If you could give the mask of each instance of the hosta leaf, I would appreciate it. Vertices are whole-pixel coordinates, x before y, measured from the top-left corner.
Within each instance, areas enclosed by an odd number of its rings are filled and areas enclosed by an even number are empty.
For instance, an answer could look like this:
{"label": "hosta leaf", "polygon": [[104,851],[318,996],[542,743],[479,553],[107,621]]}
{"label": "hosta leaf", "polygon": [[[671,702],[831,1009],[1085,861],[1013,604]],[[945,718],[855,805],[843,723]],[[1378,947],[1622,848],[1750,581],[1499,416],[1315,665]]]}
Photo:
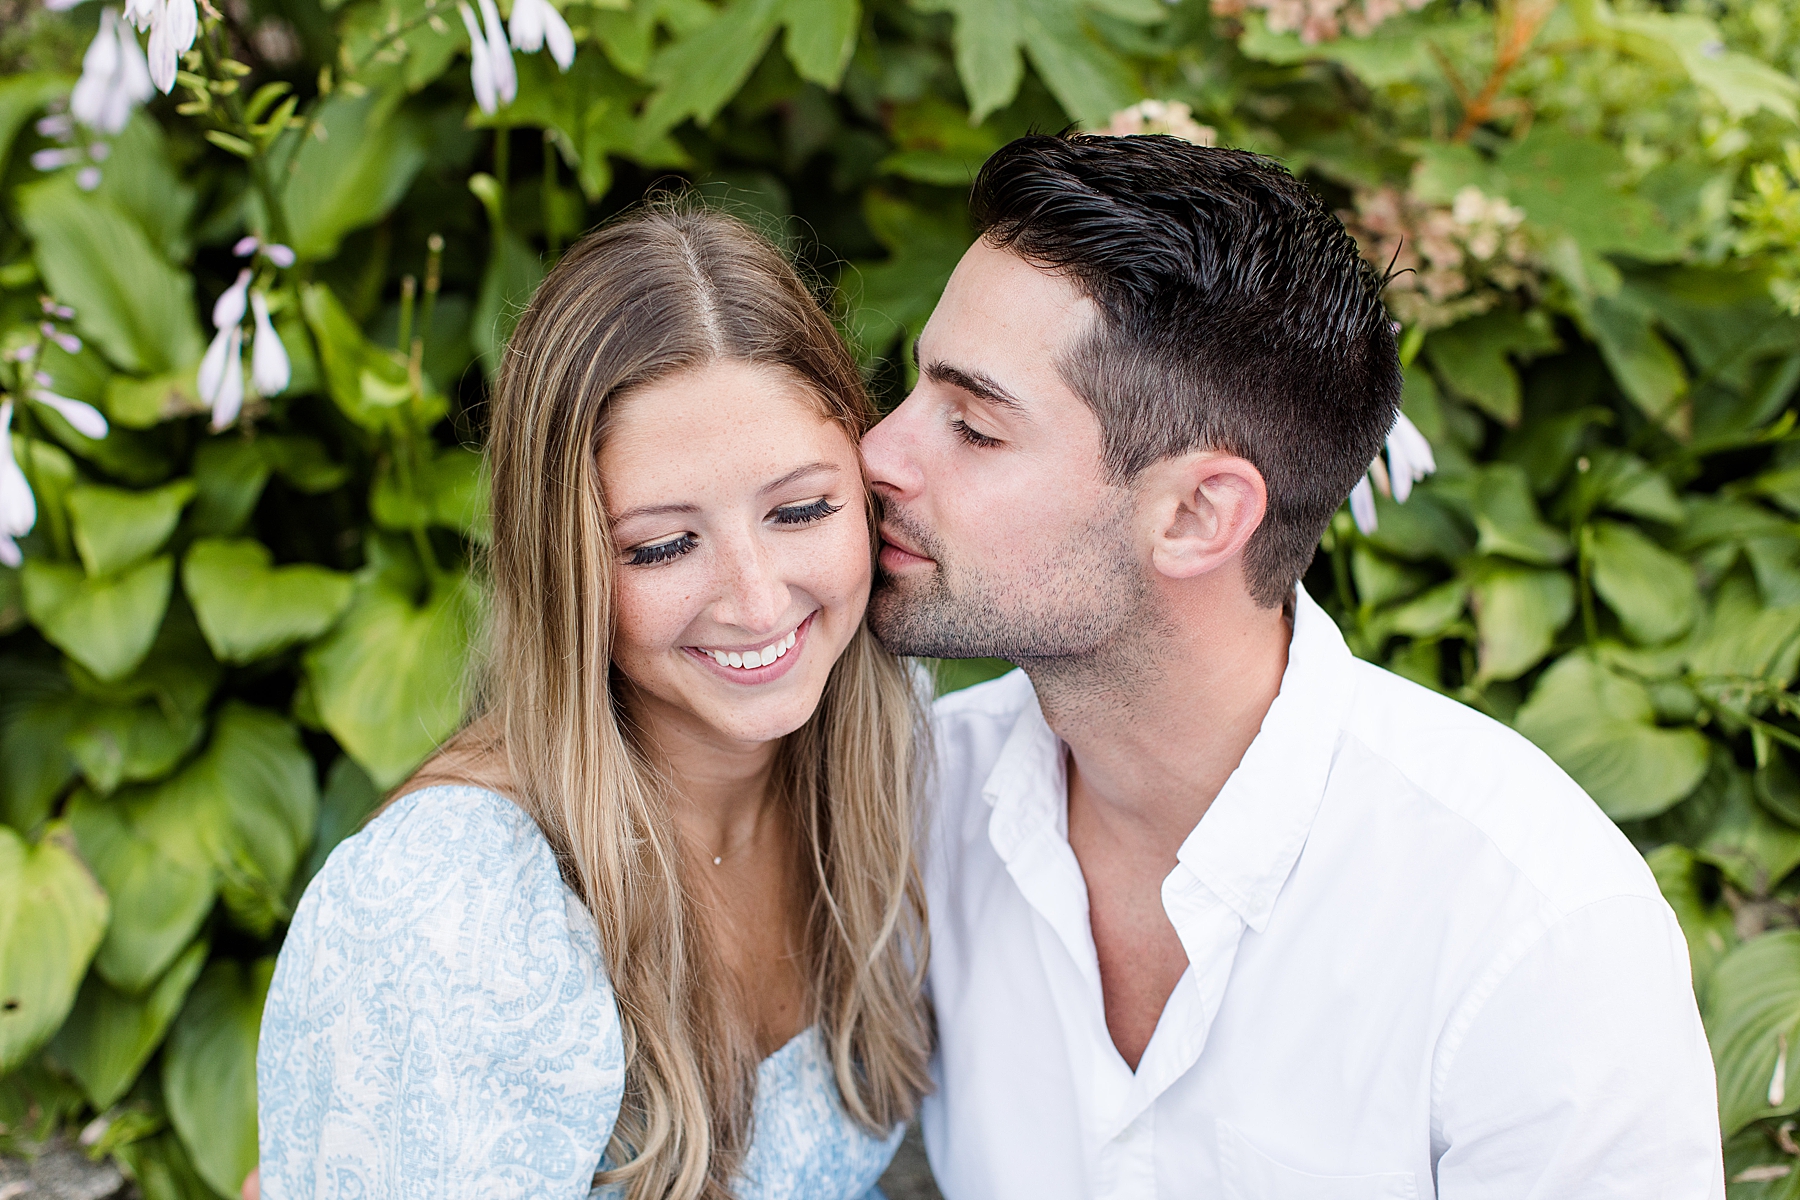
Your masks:
{"label": "hosta leaf", "polygon": [[53,295],[76,310],[77,329],[121,369],[144,375],[197,365],[205,346],[194,312],[192,280],[164,259],[136,221],[101,199],[81,193],[70,180],[61,178],[21,187],[17,192],[20,216],[33,241],[33,254]]}
{"label": "hosta leaf", "polygon": [[8,152],[16,135],[28,120],[50,102],[67,96],[74,80],[56,71],[15,72],[0,81],[0,167],[4,167]]}
{"label": "hosta leaf", "polygon": [[203,693],[199,705],[183,705],[166,696],[133,704],[111,704],[87,698],[71,698],[66,702],[72,710],[72,724],[64,741],[90,786],[102,794],[109,794],[122,783],[155,779],[167,774],[198,743],[205,730]]}
{"label": "hosta leaf", "polygon": [[347,837],[356,832],[381,802],[382,792],[356,762],[346,754],[337,759],[329,770],[320,802],[320,815],[314,841],[307,860],[296,876],[293,891],[298,894],[324,865],[331,852]]}
{"label": "hosta leaf", "polygon": [[977,122],[1013,101],[1024,76],[1021,44],[1024,38],[1022,0],[914,0],[920,10],[954,13],[954,55],[959,79],[968,98],[971,120]]}
{"label": "hosta leaf", "polygon": [[220,820],[216,806],[186,806],[187,793],[172,780],[162,786],[129,789],[109,799],[81,792],[69,804],[69,821],[83,855],[114,902],[113,920],[94,963],[99,976],[126,994],[139,994],[159,978],[192,939],[212,907],[218,878],[204,844],[205,825]]}
{"label": "hosta leaf", "polygon": [[67,844],[65,832],[54,826],[33,846],[12,830],[0,826],[0,1076],[18,1066],[58,1029],[74,1000],[78,984],[105,931],[109,909],[108,898]]}
{"label": "hosta leaf", "polygon": [[399,472],[391,462],[378,469],[370,500],[370,513],[379,527],[402,532],[418,526],[438,525],[469,533],[486,530],[486,489],[480,453],[460,446],[440,451],[433,449],[425,459],[413,466],[411,494],[400,487]]}
{"label": "hosta leaf", "polygon": [[1597,522],[1591,529],[1592,585],[1633,639],[1646,645],[1664,642],[1685,631],[1693,622],[1700,608],[1699,592],[1692,567],[1629,525],[1613,522]]}
{"label": "hosta leaf", "polygon": [[1067,114],[1090,127],[1104,126],[1111,114],[1136,102],[1143,95],[1132,71],[1122,58],[1099,39],[1086,20],[1084,6],[1074,0],[1018,0],[1025,48],[1038,74]]}
{"label": "hosta leaf", "polygon": [[1666,426],[1672,433],[1684,434],[1692,420],[1685,407],[1688,389],[1687,373],[1676,353],[1653,325],[1652,315],[1644,306],[1602,296],[1595,298],[1587,314],[1590,330],[1620,387],[1645,415]]}
{"label": "hosta leaf", "polygon": [[1781,686],[1789,685],[1800,668],[1800,604],[1758,611],[1743,618],[1715,619],[1709,633],[1690,654],[1690,667],[1698,675],[1723,679],[1741,677],[1769,681]]}
{"label": "hosta leaf", "polygon": [[205,964],[208,948],[204,941],[191,944],[148,993],[141,997],[128,996],[107,985],[97,974],[90,974],[81,989],[71,1013],[51,1044],[51,1054],[77,1078],[95,1109],[104,1111],[126,1093],[160,1043]]}
{"label": "hosta leaf", "polygon": [[249,965],[220,960],[209,967],[190,995],[169,1036],[162,1074],[164,1096],[170,1119],[200,1176],[221,1196],[237,1196],[248,1173],[258,1162],[255,1059],[263,1003],[275,963],[270,957]]}
{"label": "hosta leaf", "polygon": [[1478,536],[1477,553],[1499,555],[1539,565],[1559,563],[1568,557],[1570,548],[1567,536],[1541,520],[1523,469],[1510,463],[1496,463],[1485,468],[1473,481],[1472,510]]}
{"label": "hosta leaf", "polygon": [[271,551],[255,540],[201,539],[191,546],[183,562],[182,583],[213,654],[224,662],[249,663],[293,643],[318,637],[342,615],[354,591],[353,577],[308,563],[274,568]]}
{"label": "hosta leaf", "polygon": [[116,680],[131,672],[148,653],[167,607],[173,580],[173,562],[168,556],[148,560],[112,578],[88,578],[78,566],[35,559],[26,560],[22,578],[26,611],[45,638],[102,680]]}
{"label": "hosta leaf", "polygon": [[193,461],[193,480],[197,491],[190,519],[190,528],[200,536],[228,536],[238,533],[248,521],[272,473],[272,468],[261,448],[261,439],[249,440],[233,435],[206,440],[196,449]]}
{"label": "hosta leaf", "polygon": [[1526,704],[1518,711],[1515,726],[1554,758],[1614,820],[1640,819],[1661,813],[1692,792],[1707,772],[1710,742],[1694,728],[1667,729],[1656,726],[1654,705],[1647,689],[1580,653],[1563,657],[1544,673]]}
{"label": "hosta leaf", "polygon": [[781,18],[787,28],[785,50],[797,73],[804,79],[830,89],[837,88],[854,47],[861,17],[860,0],[785,0]]}
{"label": "hosta leaf", "polygon": [[[1800,1048],[1800,930],[1785,930],[1756,937],[1732,950],[1714,969],[1703,1015],[1717,1073],[1721,1126],[1727,1138],[1757,1118],[1800,1111],[1800,1052],[1786,1054],[1787,1070],[1779,1088],[1772,1088],[1774,1073],[1784,1045]],[[1771,1104],[1772,1090],[1781,1096],[1781,1104]]]}
{"label": "hosta leaf", "polygon": [[777,27],[784,0],[733,0],[713,21],[666,46],[655,55],[645,76],[661,87],[646,107],[643,120],[655,129],[668,129],[690,115],[702,126],[709,125],[726,102],[739,90],[765,51]]}
{"label": "hosta leaf", "polygon": [[306,652],[304,663],[322,721],[334,736],[382,788],[394,786],[456,728],[463,714],[462,685],[478,600],[474,582],[465,575],[443,581],[422,605],[379,577],[365,580],[345,617],[332,632]]}
{"label": "hosta leaf", "polygon": [[1514,424],[1520,419],[1521,385],[1512,359],[1524,361],[1557,348],[1558,342],[1543,322],[1534,322],[1508,310],[1481,315],[1433,333],[1424,346],[1427,355],[1451,391],[1473,403],[1504,424]]}
{"label": "hosta leaf", "polygon": [[91,485],[77,486],[69,492],[67,503],[72,522],[76,548],[90,576],[108,576],[159,551],[172,533],[185,506],[196,492],[192,481],[180,480],[158,488],[136,491]]}
{"label": "hosta leaf", "polygon": [[1479,637],[1480,676],[1484,679],[1500,680],[1515,678],[1535,666],[1551,648],[1555,635],[1572,615],[1575,597],[1573,583],[1564,572],[1496,564],[1482,571],[1470,591]]}
{"label": "hosta leaf", "polygon": [[932,312],[936,299],[974,236],[960,210],[949,214],[934,213],[871,189],[864,199],[864,218],[879,241],[891,252],[886,262],[848,267],[839,284],[852,301],[852,325],[855,344],[866,361],[888,355],[897,338],[916,339]]}
{"label": "hosta leaf", "polygon": [[54,675],[27,679],[9,670],[0,677],[0,818],[21,832],[28,832],[49,816],[54,800],[77,772],[77,766],[64,740],[73,729],[76,718],[74,707],[68,702],[66,681]]}
{"label": "hosta leaf", "polygon": [[1691,969],[1697,995],[1704,1006],[1712,972],[1720,960],[1738,941],[1731,911],[1723,902],[1709,902],[1702,896],[1697,879],[1698,860],[1687,847],[1670,842],[1651,851],[1646,857],[1664,897],[1676,914],[1689,946]]}
{"label": "hosta leaf", "polygon": [[321,100],[314,117],[322,134],[302,138],[299,130],[284,135],[274,154],[285,182],[281,203],[289,224],[288,242],[302,261],[324,260],[334,255],[344,234],[380,219],[399,201],[428,157],[423,133],[405,112],[396,113],[395,98],[373,90],[358,97],[341,90]]}
{"label": "hosta leaf", "polygon": [[356,424],[373,433],[401,427],[410,420],[422,427],[430,426],[444,412],[442,399],[428,394],[423,400],[415,400],[405,361],[397,353],[372,345],[333,293],[325,284],[308,284],[301,289],[301,301],[306,323],[317,343],[329,393],[340,410]]}

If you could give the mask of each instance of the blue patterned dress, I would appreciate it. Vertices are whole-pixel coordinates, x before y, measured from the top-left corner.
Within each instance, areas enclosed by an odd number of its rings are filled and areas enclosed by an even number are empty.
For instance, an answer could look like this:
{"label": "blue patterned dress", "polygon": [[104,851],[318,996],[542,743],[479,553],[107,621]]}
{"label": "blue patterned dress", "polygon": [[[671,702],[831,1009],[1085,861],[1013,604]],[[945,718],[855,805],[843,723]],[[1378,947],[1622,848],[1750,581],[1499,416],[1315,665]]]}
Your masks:
{"label": "blue patterned dress", "polygon": [[[267,995],[258,1058],[261,1188],[265,1200],[489,1200],[608,1197],[616,1191],[591,1187],[622,1099],[624,1067],[620,1024],[591,916],[560,877],[551,849],[534,822],[501,795],[470,787],[434,787],[407,795],[335,851],[300,903]],[[870,1195],[901,1137],[872,1138],[844,1113],[822,1037],[810,1027],[760,1064],[753,1137],[734,1189],[742,1200],[852,1200]]]}

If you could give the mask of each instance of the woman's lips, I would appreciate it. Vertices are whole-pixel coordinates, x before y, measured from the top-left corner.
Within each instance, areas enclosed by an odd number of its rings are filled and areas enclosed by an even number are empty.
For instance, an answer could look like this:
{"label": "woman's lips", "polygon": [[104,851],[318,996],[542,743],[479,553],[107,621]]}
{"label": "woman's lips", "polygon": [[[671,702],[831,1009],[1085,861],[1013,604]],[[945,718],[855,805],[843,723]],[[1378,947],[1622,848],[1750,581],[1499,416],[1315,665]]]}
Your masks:
{"label": "woman's lips", "polygon": [[[816,610],[804,619],[791,633],[794,642],[772,662],[756,667],[733,667],[719,663],[712,653],[700,647],[690,646],[683,648],[688,655],[713,674],[729,682],[746,685],[769,683],[780,678],[790,671],[805,649],[810,628],[817,614]],[[783,639],[776,639],[771,645],[783,643]]]}

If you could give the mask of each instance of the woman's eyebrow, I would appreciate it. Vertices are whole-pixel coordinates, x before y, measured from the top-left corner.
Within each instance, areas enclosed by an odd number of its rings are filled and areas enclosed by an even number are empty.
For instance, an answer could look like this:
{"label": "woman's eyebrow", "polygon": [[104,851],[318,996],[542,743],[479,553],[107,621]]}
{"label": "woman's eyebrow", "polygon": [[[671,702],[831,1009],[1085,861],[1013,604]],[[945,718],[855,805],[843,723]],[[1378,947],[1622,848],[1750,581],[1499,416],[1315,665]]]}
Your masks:
{"label": "woman's eyebrow", "polygon": [[689,503],[671,504],[640,506],[609,517],[612,524],[621,524],[632,519],[640,517],[699,513],[699,506]]}
{"label": "woman's eyebrow", "polygon": [[827,473],[835,475],[841,470],[836,464],[819,461],[801,465],[761,488],[758,494],[765,494],[776,491],[788,485],[815,474]]}

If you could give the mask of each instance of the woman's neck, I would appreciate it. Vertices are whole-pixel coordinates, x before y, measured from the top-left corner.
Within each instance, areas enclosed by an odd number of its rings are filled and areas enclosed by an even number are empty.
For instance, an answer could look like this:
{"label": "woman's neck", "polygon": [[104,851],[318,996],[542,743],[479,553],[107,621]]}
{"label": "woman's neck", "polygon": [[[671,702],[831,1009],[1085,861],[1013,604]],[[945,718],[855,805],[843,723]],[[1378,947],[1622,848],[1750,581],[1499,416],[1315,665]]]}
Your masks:
{"label": "woman's neck", "polygon": [[711,728],[702,727],[687,714],[673,712],[653,699],[633,697],[629,712],[650,750],[666,768],[671,786],[671,810],[679,828],[693,844],[695,852],[721,858],[740,852],[771,831],[766,818],[776,798],[772,783],[780,742],[744,742],[724,737]]}

